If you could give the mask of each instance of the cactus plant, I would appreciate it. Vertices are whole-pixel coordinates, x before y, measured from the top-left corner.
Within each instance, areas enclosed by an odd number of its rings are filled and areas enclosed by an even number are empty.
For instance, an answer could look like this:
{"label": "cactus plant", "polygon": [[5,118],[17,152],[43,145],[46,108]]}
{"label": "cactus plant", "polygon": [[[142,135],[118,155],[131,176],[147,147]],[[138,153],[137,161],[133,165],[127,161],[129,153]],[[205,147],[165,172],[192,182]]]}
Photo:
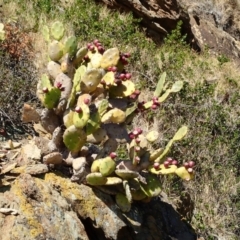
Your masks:
{"label": "cactus plant", "polygon": [[[165,174],[175,174],[185,180],[193,179],[195,163],[191,161],[179,167],[176,160],[166,160],[167,155],[174,142],[182,139],[187,134],[187,126],[180,128],[174,136],[164,148],[155,149],[155,144],[159,137],[159,133],[152,129],[146,134],[139,128],[134,129],[128,133],[127,126],[137,114],[149,109],[156,109],[161,106],[161,102],[165,101],[170,94],[180,91],[183,85],[183,81],[176,81],[169,90],[166,83],[166,72],[161,75],[152,99],[145,103],[137,101],[140,90],[136,89],[132,74],[124,70],[129,54],[120,53],[119,48],[104,49],[100,42],[96,40],[85,47],[78,46],[76,36],[64,37],[64,28],[62,23],[54,22],[49,30],[46,25],[42,30],[49,45],[49,57],[51,61],[47,65],[47,74],[43,74],[37,85],[37,95],[45,108],[41,117],[41,124],[52,136],[52,140],[48,143],[49,152],[63,152],[63,162],[74,166],[72,181],[85,182],[91,186],[104,187],[106,192],[113,192],[116,196],[116,201],[122,211],[128,212],[131,208],[131,202],[135,200],[147,201],[161,193],[161,185],[158,177]],[[118,159],[117,149],[120,144],[127,145],[127,160]],[[78,167],[79,157],[83,160]],[[50,114],[53,121],[48,123]]]}

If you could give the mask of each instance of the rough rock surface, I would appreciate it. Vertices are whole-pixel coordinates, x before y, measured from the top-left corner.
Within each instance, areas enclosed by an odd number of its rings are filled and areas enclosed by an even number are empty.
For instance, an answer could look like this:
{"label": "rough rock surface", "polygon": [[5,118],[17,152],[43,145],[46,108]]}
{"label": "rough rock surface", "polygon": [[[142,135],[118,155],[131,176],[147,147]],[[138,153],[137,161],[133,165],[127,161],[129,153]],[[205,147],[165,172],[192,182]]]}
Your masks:
{"label": "rough rock surface", "polygon": [[155,39],[160,39],[162,34],[168,33],[175,28],[178,21],[183,20],[183,31],[188,34],[188,38],[192,45],[201,49],[207,47],[215,52],[223,54],[227,56],[232,57],[239,61],[240,51],[240,6],[239,1],[226,0],[224,1],[216,1],[179,0],[99,0],[95,0],[98,2],[103,2],[112,8],[121,9],[134,12],[133,13],[137,16],[142,18],[145,26],[147,26],[149,32],[153,35]]}
{"label": "rough rock surface", "polygon": [[180,220],[180,216],[175,211],[172,206],[164,202],[157,198],[148,203],[137,203],[133,204],[132,210],[128,213],[123,214],[116,205],[113,196],[104,193],[97,189],[93,189],[85,185],[71,182],[70,179],[66,178],[55,173],[47,173],[40,178],[37,178],[23,172],[10,187],[0,188],[0,240],[11,240],[24,239],[28,240],[63,239],[92,239],[99,240],[108,239],[138,239],[142,240],[167,239],[191,240],[196,239],[196,235],[190,227]]}

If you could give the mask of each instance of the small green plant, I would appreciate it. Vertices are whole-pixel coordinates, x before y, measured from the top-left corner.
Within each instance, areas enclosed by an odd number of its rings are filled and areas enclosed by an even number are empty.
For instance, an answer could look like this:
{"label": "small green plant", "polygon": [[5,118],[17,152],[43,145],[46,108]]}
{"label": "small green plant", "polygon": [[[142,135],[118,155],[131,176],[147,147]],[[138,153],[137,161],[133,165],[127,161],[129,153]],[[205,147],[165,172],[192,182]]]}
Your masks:
{"label": "small green plant", "polygon": [[[38,83],[37,90],[37,96],[45,108],[41,115],[41,124],[53,136],[49,143],[52,148],[51,152],[60,151],[59,136],[62,136],[63,143],[69,152],[72,162],[79,158],[85,163],[74,172],[73,179],[81,182],[85,178],[88,185],[109,187],[116,184],[117,194],[115,199],[122,211],[130,211],[132,200],[145,200],[157,196],[161,191],[161,185],[156,175],[167,174],[175,174],[185,180],[192,180],[195,162],[191,161],[182,166],[175,160],[167,157],[170,149],[174,142],[182,139],[187,134],[187,126],[180,128],[164,149],[158,149],[152,150],[152,145],[159,137],[158,132],[152,130],[144,134],[140,127],[128,132],[126,127],[136,115],[141,115],[145,111],[158,109],[171,93],[179,92],[183,86],[183,81],[176,81],[170,88],[165,82],[166,76],[165,72],[161,75],[152,99],[147,102],[139,102],[138,97],[140,93],[132,79],[132,74],[124,68],[129,63],[130,53],[122,53],[116,48],[105,49],[99,40],[95,40],[79,48],[75,36],[65,37],[63,24],[54,21],[50,29],[44,25],[45,38],[49,43],[48,53],[50,61],[47,66],[47,73],[42,76]],[[118,159],[116,152],[119,144],[127,144],[126,160]],[[86,154],[86,147],[93,143],[98,150],[93,162]],[[91,166],[91,173],[84,171],[86,163]],[[55,127],[49,128],[50,122],[57,118]],[[62,122],[64,127],[60,127]]]}
{"label": "small green plant", "polygon": [[226,55],[222,54],[217,57],[217,58],[219,62],[220,65],[225,64],[223,63],[229,62],[230,59],[226,56]]}

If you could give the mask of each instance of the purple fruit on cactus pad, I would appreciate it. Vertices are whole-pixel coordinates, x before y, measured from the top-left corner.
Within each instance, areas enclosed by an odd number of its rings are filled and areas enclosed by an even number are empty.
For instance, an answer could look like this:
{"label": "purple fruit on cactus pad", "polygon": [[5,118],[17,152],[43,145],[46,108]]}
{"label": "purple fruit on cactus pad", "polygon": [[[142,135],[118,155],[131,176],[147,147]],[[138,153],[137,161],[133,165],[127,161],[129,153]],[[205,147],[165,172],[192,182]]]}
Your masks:
{"label": "purple fruit on cactus pad", "polygon": [[172,163],[173,159],[170,157],[169,157],[165,160],[167,161],[171,163]]}
{"label": "purple fruit on cactus pad", "polygon": [[42,89],[43,93],[48,93],[49,91],[47,87],[45,87]]}
{"label": "purple fruit on cactus pad", "polygon": [[127,80],[131,79],[132,76],[131,73],[126,73],[125,75],[126,79],[129,79]]}
{"label": "purple fruit on cactus pad", "polygon": [[114,81],[117,85],[121,85],[122,84],[122,80],[120,79],[114,79]]}
{"label": "purple fruit on cactus pad", "polygon": [[92,43],[87,43],[87,47],[89,50],[90,46],[92,46]]}
{"label": "purple fruit on cactus pad", "polygon": [[193,161],[189,161],[188,164],[190,168],[193,168],[195,166],[195,162]]}
{"label": "purple fruit on cactus pad", "polygon": [[135,131],[139,132],[137,133],[140,134],[144,131],[140,128],[136,128]]}
{"label": "purple fruit on cactus pad", "polygon": [[172,165],[176,165],[177,166],[178,165],[178,161],[177,160],[173,160],[171,163]]}
{"label": "purple fruit on cactus pad", "polygon": [[117,70],[117,67],[116,66],[112,66],[112,67],[111,71],[114,72],[118,71]]}
{"label": "purple fruit on cactus pad", "polygon": [[85,61],[89,61],[90,60],[88,55],[85,55],[84,58]]}
{"label": "purple fruit on cactus pad", "polygon": [[58,86],[56,87],[60,89],[62,87],[62,83],[58,82],[57,82],[56,86]]}
{"label": "purple fruit on cactus pad", "polygon": [[107,68],[107,71],[112,71],[112,67],[111,66]]}
{"label": "purple fruit on cactus pad", "polygon": [[77,106],[75,109],[75,112],[79,113],[83,112],[82,111],[81,107]]}
{"label": "purple fruit on cactus pad", "polygon": [[96,50],[95,49],[95,48],[92,44],[90,47],[89,45],[89,50],[92,51]]}
{"label": "purple fruit on cactus pad", "polygon": [[100,43],[98,39],[96,39],[92,42],[96,45],[98,43]]}
{"label": "purple fruit on cactus pad", "polygon": [[104,53],[105,49],[101,46],[97,46],[97,48],[100,53]]}
{"label": "purple fruit on cactus pad", "polygon": [[129,137],[130,139],[134,139],[136,137],[131,133],[129,133]]}
{"label": "purple fruit on cactus pad", "polygon": [[124,55],[127,59],[128,58],[132,55],[129,53],[124,53]]}
{"label": "purple fruit on cactus pad", "polygon": [[154,103],[151,107],[151,109],[156,110],[158,106],[155,104]]}
{"label": "purple fruit on cactus pad", "polygon": [[136,90],[135,89],[134,94],[139,95],[140,95],[141,91],[140,90]]}
{"label": "purple fruit on cactus pad", "polygon": [[131,133],[135,136],[138,136],[139,134],[137,130],[135,130]]}
{"label": "purple fruit on cactus pad", "polygon": [[85,98],[84,101],[84,102],[87,106],[90,102],[90,99],[89,98]]}
{"label": "purple fruit on cactus pad", "polygon": [[189,168],[186,170],[190,173],[193,173],[193,168]]}
{"label": "purple fruit on cactus pad", "polygon": [[115,152],[111,152],[109,156],[113,159],[117,157],[117,154]]}
{"label": "purple fruit on cactus pad", "polygon": [[142,141],[138,138],[135,139],[135,140],[137,144],[141,142]]}
{"label": "purple fruit on cactus pad", "polygon": [[136,146],[135,149],[136,152],[139,152],[141,148],[138,146]]}
{"label": "purple fruit on cactus pad", "polygon": [[167,168],[169,167],[170,163],[169,161],[165,161],[164,163],[164,167]]}
{"label": "purple fruit on cactus pad", "polygon": [[138,163],[140,162],[140,157],[136,156],[135,158],[135,162]]}
{"label": "purple fruit on cactus pad", "polygon": [[133,93],[133,94],[130,95],[129,98],[134,100],[137,99],[138,95],[137,95]]}
{"label": "purple fruit on cactus pad", "polygon": [[119,76],[119,77],[121,80],[125,80],[126,77],[124,73],[121,73]]}
{"label": "purple fruit on cactus pad", "polygon": [[153,165],[153,166],[157,171],[159,169],[160,165],[158,162],[155,162]]}
{"label": "purple fruit on cactus pad", "polygon": [[103,85],[106,85],[106,81],[103,79],[99,82]]}
{"label": "purple fruit on cactus pad", "polygon": [[187,169],[189,168],[189,164],[190,163],[186,162],[182,164],[184,165],[183,166]]}

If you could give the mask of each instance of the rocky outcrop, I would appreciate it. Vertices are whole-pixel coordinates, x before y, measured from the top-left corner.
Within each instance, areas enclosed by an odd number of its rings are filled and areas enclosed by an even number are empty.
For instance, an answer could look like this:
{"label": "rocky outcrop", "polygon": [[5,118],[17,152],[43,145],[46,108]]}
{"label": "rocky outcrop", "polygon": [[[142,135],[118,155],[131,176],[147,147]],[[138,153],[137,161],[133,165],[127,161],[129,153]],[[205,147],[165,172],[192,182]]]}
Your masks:
{"label": "rocky outcrop", "polygon": [[200,49],[209,48],[214,52],[224,54],[227,56],[232,57],[238,60],[240,53],[240,7],[237,1],[228,0],[224,1],[220,1],[172,0],[96,0],[102,2],[103,2],[112,8],[123,9],[127,11],[131,11],[138,17],[142,17],[144,26],[147,26],[149,32],[153,35],[155,39],[159,39],[163,35],[165,35],[175,28],[178,21],[182,19],[183,25],[183,31],[188,34],[188,40],[193,47],[197,47]]}
{"label": "rocky outcrop", "polygon": [[113,239],[166,240],[174,239],[195,240],[196,236],[189,226],[180,220],[179,214],[175,211],[171,205],[156,198],[147,204],[141,202],[133,204],[132,210],[128,213],[123,214],[115,203],[113,196],[104,193],[97,189],[91,188],[85,185],[71,182],[69,179],[56,173],[46,173],[38,178],[26,173],[22,173],[9,188],[0,188],[0,240],[19,240],[23,239],[27,240],[64,239],[73,240],[80,239],[84,240],[91,239],[98,240],[109,239]]}

